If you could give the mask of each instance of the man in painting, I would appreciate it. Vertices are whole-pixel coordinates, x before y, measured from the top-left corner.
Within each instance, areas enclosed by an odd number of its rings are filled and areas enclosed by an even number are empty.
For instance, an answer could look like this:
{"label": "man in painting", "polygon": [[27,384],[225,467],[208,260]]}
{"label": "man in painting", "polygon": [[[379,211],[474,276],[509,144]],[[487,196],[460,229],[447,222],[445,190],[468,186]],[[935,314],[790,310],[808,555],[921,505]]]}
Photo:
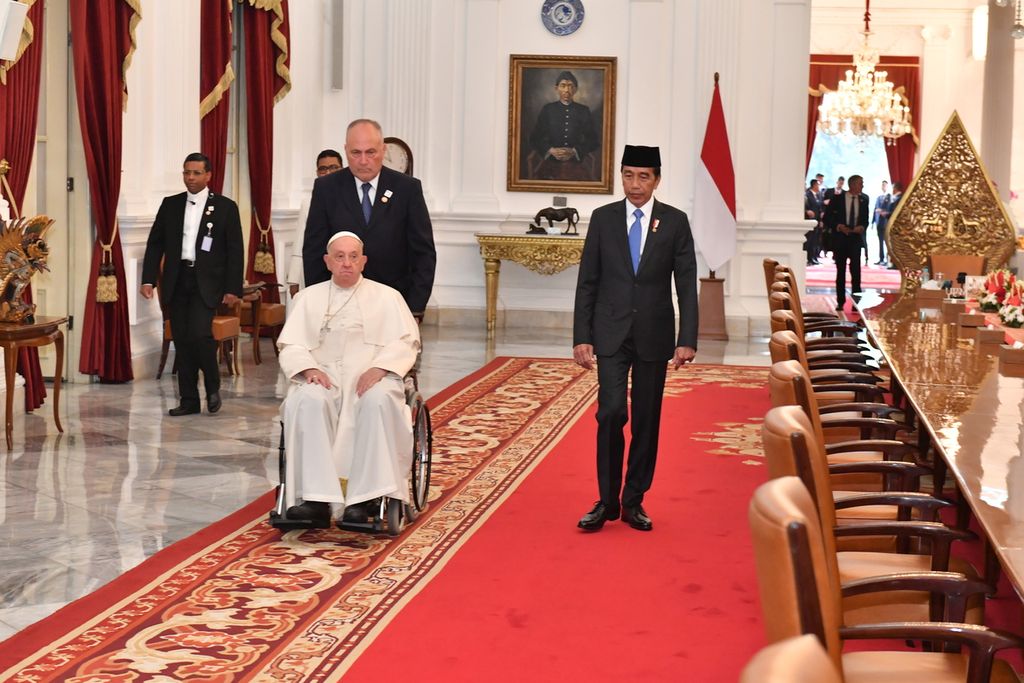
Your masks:
{"label": "man in painting", "polygon": [[534,171],[532,162],[530,177],[539,180],[562,180],[591,181],[599,179],[599,173],[588,156],[599,147],[600,141],[589,107],[573,101],[579,87],[577,77],[570,71],[563,71],[558,74],[554,86],[559,100],[547,104],[542,108],[529,139],[531,149],[539,162]]}

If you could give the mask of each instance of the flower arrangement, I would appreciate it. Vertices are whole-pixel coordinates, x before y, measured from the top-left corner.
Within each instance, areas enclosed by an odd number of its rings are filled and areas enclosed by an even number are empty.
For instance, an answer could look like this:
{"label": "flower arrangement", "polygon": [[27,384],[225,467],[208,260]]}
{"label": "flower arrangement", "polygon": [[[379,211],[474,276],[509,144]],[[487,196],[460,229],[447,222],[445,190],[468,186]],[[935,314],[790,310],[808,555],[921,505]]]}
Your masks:
{"label": "flower arrangement", "polygon": [[1006,269],[1002,269],[990,272],[985,281],[983,294],[979,299],[980,310],[992,312],[999,311],[1010,289],[1017,281],[1016,277]]}
{"label": "flower arrangement", "polygon": [[999,316],[1004,325],[1014,328],[1019,328],[1024,326],[1024,281],[1014,281],[1007,291],[1003,304],[999,309]]}

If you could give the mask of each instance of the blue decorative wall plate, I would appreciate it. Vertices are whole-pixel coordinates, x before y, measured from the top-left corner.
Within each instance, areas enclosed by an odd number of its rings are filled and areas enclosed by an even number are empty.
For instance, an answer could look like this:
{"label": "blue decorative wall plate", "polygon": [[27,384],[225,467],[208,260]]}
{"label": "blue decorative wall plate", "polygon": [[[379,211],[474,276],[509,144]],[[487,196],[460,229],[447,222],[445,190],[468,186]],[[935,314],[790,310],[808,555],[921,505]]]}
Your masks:
{"label": "blue decorative wall plate", "polygon": [[545,0],[541,10],[542,21],[547,30],[555,35],[564,36],[574,33],[581,25],[584,18],[584,9],[581,0]]}

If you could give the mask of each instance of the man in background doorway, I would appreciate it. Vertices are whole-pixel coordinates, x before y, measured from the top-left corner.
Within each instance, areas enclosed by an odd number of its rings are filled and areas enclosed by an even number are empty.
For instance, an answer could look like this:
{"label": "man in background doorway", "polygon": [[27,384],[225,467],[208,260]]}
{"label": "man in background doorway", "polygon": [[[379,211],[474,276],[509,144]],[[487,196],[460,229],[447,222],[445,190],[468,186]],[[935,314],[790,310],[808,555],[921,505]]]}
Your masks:
{"label": "man in background doorway", "polygon": [[849,191],[834,196],[825,211],[823,221],[831,236],[836,268],[836,287],[837,303],[836,310],[842,310],[846,300],[846,274],[848,261],[851,281],[851,291],[858,294],[861,290],[861,274],[860,255],[864,242],[863,236],[869,223],[869,203],[867,195],[862,193],[863,181],[861,175],[852,175],[849,182]]}
{"label": "man in background doorway", "polygon": [[888,190],[888,182],[883,180],[881,184],[881,191],[876,199],[874,208],[873,221],[876,230],[879,248],[879,258],[875,264],[885,266],[887,264],[885,238],[888,219],[891,213],[892,197]]}
{"label": "man in background doorway", "polygon": [[[303,201],[300,211],[296,236],[294,241],[286,279],[290,294],[293,298],[305,284],[303,273],[303,257],[302,253],[304,233],[309,211],[309,197],[306,197]],[[316,177],[319,178],[341,170],[343,166],[341,154],[332,149],[324,149],[318,156],[316,162]]]}
{"label": "man in background doorway", "polygon": [[820,199],[820,187],[819,182],[817,178],[811,180],[810,185],[805,192],[805,218],[816,221],[816,225],[805,234],[805,249],[807,253],[807,265],[817,265],[820,248],[822,205]]}

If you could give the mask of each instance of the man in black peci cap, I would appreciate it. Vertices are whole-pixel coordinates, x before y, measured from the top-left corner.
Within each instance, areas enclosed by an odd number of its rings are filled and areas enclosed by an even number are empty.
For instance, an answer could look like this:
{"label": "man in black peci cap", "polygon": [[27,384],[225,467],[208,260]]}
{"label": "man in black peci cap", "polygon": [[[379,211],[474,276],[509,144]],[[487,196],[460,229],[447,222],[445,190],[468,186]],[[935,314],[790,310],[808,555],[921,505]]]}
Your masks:
{"label": "man in black peci cap", "polygon": [[[591,216],[579,270],[574,313],[574,362],[587,369],[597,366],[599,387],[598,396],[597,470],[600,499],[577,525],[588,532],[600,529],[606,520],[622,519],[635,529],[647,531],[653,526],[641,503],[653,479],[657,452],[662,398],[668,362],[676,369],[693,360],[696,352],[698,319],[696,271],[694,245],[686,213],[652,198],[660,181],[661,161],[658,147],[626,146],[622,157],[621,174],[625,200],[599,207]],[[632,436],[623,488],[624,427],[628,419]],[[671,294],[674,279],[680,320],[677,334]],[[627,410],[627,381],[632,370],[631,412]]]}

